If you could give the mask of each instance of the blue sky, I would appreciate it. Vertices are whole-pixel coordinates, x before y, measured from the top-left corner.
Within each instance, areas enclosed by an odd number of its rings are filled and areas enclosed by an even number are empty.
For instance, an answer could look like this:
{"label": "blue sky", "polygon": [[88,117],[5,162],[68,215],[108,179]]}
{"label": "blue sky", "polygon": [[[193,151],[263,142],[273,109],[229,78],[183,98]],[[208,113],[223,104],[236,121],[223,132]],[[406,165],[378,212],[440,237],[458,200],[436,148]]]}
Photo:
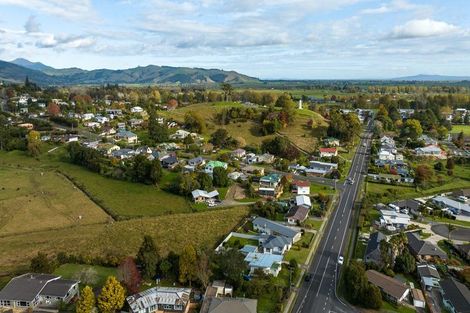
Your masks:
{"label": "blue sky", "polygon": [[19,57],[41,62],[58,68],[79,67],[86,69],[106,68],[119,69],[152,64],[161,65],[215,68],[237,71],[260,78],[315,79],[387,78],[419,74],[470,75],[470,1],[462,0],[432,1],[404,0],[377,1],[369,0],[151,0],[0,0],[0,60],[10,60]]}

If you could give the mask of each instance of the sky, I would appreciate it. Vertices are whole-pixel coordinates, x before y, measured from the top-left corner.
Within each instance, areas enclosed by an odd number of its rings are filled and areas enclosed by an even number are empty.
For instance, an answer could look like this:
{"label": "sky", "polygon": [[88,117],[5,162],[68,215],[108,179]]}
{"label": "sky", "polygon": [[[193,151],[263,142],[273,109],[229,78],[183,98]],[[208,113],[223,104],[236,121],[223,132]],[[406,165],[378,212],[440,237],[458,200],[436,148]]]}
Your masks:
{"label": "sky", "polygon": [[147,0],[0,0],[0,59],[8,61],[20,57],[39,62],[58,68],[77,67],[88,69],[106,68],[121,69],[152,64],[157,65],[199,67],[232,70],[263,79],[359,79],[390,78],[420,74],[433,74],[470,76],[470,1],[464,0],[391,0],[387,1],[359,0]]}

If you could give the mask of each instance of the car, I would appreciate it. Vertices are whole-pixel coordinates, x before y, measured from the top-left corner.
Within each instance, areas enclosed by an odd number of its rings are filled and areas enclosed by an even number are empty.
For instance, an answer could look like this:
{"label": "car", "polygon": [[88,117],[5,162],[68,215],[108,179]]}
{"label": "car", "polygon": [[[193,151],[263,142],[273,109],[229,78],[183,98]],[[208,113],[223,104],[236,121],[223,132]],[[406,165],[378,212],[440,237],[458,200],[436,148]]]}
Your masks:
{"label": "car", "polygon": [[362,146],[365,147],[367,146],[366,143],[363,143]]}
{"label": "car", "polygon": [[338,264],[341,265],[343,264],[344,260],[343,256],[339,256],[338,260]]}
{"label": "car", "polygon": [[304,281],[307,282],[309,282],[311,280],[312,276],[312,274],[308,274],[304,277]]}
{"label": "car", "polygon": [[351,178],[347,178],[347,180],[346,180],[348,184],[351,184],[351,186],[354,182],[355,181]]}

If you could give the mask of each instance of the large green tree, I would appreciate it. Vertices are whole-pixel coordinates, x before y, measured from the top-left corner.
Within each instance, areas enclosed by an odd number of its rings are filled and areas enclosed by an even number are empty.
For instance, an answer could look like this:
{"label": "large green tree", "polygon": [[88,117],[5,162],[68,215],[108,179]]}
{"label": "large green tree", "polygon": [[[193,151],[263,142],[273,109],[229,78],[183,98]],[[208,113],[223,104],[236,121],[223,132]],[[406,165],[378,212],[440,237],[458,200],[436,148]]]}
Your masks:
{"label": "large green tree", "polygon": [[140,266],[143,278],[152,279],[156,275],[157,267],[160,257],[154,241],[152,237],[148,235],[145,235],[136,257],[136,263]]}

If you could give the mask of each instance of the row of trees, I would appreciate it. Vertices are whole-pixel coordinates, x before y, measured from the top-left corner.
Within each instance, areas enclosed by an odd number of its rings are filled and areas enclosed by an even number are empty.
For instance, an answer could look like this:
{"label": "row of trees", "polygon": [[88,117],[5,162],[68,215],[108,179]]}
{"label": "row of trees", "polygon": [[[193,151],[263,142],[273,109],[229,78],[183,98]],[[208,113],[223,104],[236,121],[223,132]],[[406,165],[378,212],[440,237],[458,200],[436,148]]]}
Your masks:
{"label": "row of trees", "polygon": [[204,172],[195,173],[179,174],[177,176],[173,183],[168,187],[169,191],[183,196],[190,196],[192,191],[196,189],[210,190],[214,187],[227,187],[230,183],[229,179],[227,175],[227,170],[222,167],[215,167],[213,170],[212,177],[208,174]]}

